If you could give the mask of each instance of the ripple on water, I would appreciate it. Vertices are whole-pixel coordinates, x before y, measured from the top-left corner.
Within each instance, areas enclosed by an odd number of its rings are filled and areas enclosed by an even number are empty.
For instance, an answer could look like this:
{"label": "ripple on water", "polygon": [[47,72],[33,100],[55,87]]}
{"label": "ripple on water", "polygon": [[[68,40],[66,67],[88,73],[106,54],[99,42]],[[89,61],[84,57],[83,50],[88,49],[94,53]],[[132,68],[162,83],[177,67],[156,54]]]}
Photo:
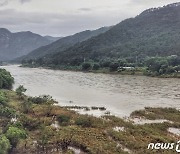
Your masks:
{"label": "ripple on water", "polygon": [[74,105],[83,106],[103,106],[107,108],[113,114],[120,116],[128,116],[132,111],[137,110],[143,109],[145,107],[173,107],[180,108],[180,102],[179,104],[180,94],[180,84],[179,79],[169,79],[155,78],[143,76],[118,75],[86,73],[55,70],[51,70],[35,68],[36,69],[28,68],[22,68],[15,65],[9,66],[2,66],[6,69],[11,72],[15,79],[15,84],[14,89],[20,84],[22,84],[28,89],[26,94],[34,96],[46,94],[52,95],[60,104],[67,105],[70,100],[74,102],[73,106]]}

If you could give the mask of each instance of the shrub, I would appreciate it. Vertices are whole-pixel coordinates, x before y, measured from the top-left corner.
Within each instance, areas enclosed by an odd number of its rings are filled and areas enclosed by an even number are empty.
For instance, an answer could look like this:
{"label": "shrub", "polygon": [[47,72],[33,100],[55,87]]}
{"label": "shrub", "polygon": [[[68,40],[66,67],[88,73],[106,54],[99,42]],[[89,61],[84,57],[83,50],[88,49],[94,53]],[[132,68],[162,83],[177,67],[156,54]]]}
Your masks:
{"label": "shrub", "polygon": [[83,63],[82,66],[82,70],[86,71],[91,69],[91,64],[89,63]]}
{"label": "shrub", "polygon": [[0,138],[0,154],[7,154],[10,149],[11,145],[10,147],[10,142],[9,141],[5,135],[1,135]]}
{"label": "shrub", "polygon": [[119,66],[119,64],[117,63],[114,63],[110,64],[109,68],[110,66],[110,71],[113,71],[111,72],[116,71],[117,71],[117,70]]}
{"label": "shrub", "polygon": [[57,119],[60,124],[67,125],[68,124],[70,120],[70,116],[66,115],[59,115],[57,118]]}
{"label": "shrub", "polygon": [[20,97],[22,97],[24,93],[25,93],[27,89],[25,89],[23,85],[21,85],[17,88],[16,89],[16,94]]}
{"label": "shrub", "polygon": [[83,127],[91,127],[92,125],[92,121],[90,117],[80,117],[76,119],[75,124]]}
{"label": "shrub", "polygon": [[52,104],[56,103],[52,98],[50,95],[41,95],[43,96],[34,97],[30,97],[29,96],[28,101],[30,101],[35,104]]}
{"label": "shrub", "polygon": [[3,106],[7,105],[8,99],[5,94],[6,93],[4,93],[0,91],[0,105],[4,105]]}
{"label": "shrub", "polygon": [[24,127],[31,131],[32,130],[34,130],[42,126],[40,125],[42,124],[40,120],[36,118],[34,118],[27,116],[22,116],[21,118],[20,116],[20,121]]}
{"label": "shrub", "polygon": [[14,79],[9,72],[4,69],[0,69],[0,89],[11,89],[14,82]]}
{"label": "shrub", "polygon": [[4,107],[0,106],[0,116],[3,116],[9,118],[15,117],[16,113],[17,112],[13,109],[8,107]]}
{"label": "shrub", "polygon": [[93,70],[99,70],[100,66],[99,64],[94,64],[93,66]]}
{"label": "shrub", "polygon": [[109,67],[111,63],[110,61],[105,61],[101,63],[101,66],[104,67]]}
{"label": "shrub", "polygon": [[9,139],[12,146],[15,147],[16,147],[20,139],[25,139],[26,138],[26,134],[25,130],[17,128],[18,127],[9,127],[9,128],[6,133],[7,134],[5,134],[8,139]]}

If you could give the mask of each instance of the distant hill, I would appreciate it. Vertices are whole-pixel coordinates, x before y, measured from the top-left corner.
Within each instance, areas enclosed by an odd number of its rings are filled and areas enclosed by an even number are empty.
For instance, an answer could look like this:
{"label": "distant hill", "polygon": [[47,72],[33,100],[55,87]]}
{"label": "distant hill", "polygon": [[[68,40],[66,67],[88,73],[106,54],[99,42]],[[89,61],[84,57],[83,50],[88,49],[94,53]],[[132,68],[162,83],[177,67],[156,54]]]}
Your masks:
{"label": "distant hill", "polygon": [[79,43],[93,37],[105,32],[111,28],[109,27],[102,27],[102,28],[95,30],[92,31],[88,30],[78,33],[75,34],[71,36],[64,37],[60,39],[53,43],[46,46],[41,47],[33,51],[27,55],[18,59],[18,61],[19,61],[23,59],[33,59],[45,56],[45,55],[54,53],[63,51],[76,44],[77,43]]}
{"label": "distant hill", "polygon": [[62,38],[63,37],[56,37],[48,36],[49,35],[43,37],[49,40],[54,42]]}
{"label": "distant hill", "polygon": [[43,46],[53,42],[52,40],[49,40],[46,38],[37,34],[28,31],[26,32],[22,32],[12,33],[8,30],[4,28],[0,28],[0,61],[4,61],[11,60],[13,59],[27,54],[33,50],[41,46]]}
{"label": "distant hill", "polygon": [[[49,51],[45,53],[56,52],[55,54],[46,56],[41,63],[47,65],[77,65],[76,61],[83,63],[85,58],[87,62],[88,61],[100,61],[108,59],[115,60],[125,58],[132,62],[138,59],[139,60],[143,59],[149,56],[163,56],[176,55],[180,56],[180,3],[175,3],[162,7],[149,9],[143,12],[139,15],[134,18],[131,18],[123,21],[116,25],[106,32],[77,44],[67,49],[67,45],[64,49],[63,46],[58,49],[53,46],[52,44],[48,46]],[[56,41],[55,44],[59,44]],[[48,49],[45,46],[44,49]],[[43,51],[43,48],[40,49]]]}

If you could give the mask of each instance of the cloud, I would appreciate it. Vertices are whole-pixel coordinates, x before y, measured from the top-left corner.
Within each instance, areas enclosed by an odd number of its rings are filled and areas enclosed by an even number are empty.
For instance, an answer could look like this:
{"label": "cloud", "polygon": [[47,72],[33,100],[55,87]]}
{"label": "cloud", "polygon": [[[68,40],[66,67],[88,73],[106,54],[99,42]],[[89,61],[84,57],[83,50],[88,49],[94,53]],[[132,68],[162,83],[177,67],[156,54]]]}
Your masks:
{"label": "cloud", "polygon": [[[14,1],[16,0],[14,0],[0,0],[0,7],[1,7],[5,6],[9,4],[9,2]],[[22,4],[27,3],[25,2],[30,2],[32,0],[17,0],[19,2]]]}
{"label": "cloud", "polygon": [[30,0],[20,0],[20,1],[22,4],[28,2],[32,1]]}
{"label": "cloud", "polygon": [[81,8],[77,10],[81,11],[85,11],[86,12],[94,10],[91,8]]}
{"label": "cloud", "polygon": [[109,26],[117,23],[117,21],[121,21],[124,17],[114,16],[113,18],[110,16],[105,15],[103,16],[95,14],[73,14],[55,13],[25,12],[21,12],[14,9],[8,9],[6,10],[0,10],[0,23],[1,27],[7,28],[13,32],[18,31],[30,31],[44,35],[63,36],[70,35],[84,30],[91,29],[96,29],[103,26]]}
{"label": "cloud", "polygon": [[7,0],[0,0],[0,7],[7,5],[9,1]]}
{"label": "cloud", "polygon": [[[30,31],[44,35],[64,36],[74,34],[74,33],[89,29],[96,29],[100,27],[114,25],[127,18],[136,16],[137,15],[146,9],[160,6],[175,2],[177,0],[125,0],[127,1],[113,0],[66,0],[49,0],[0,0],[0,26],[8,29],[14,32],[17,31]],[[28,5],[21,5],[28,2]]]}

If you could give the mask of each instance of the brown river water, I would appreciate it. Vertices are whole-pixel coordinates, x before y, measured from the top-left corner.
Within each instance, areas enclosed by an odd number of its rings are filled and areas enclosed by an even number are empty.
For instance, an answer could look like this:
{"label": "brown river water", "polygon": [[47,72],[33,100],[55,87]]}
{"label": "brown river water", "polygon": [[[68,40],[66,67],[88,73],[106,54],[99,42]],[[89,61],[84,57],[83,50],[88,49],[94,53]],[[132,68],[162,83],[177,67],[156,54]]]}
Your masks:
{"label": "brown river water", "polygon": [[180,79],[171,78],[167,79],[163,78],[155,78],[143,76],[116,75],[87,73],[66,71],[56,70],[43,69],[39,68],[22,68],[15,65],[11,65],[7,66],[2,66],[12,74],[15,79],[14,89],[21,85],[28,89],[26,94],[32,96],[36,96],[46,94],[50,95],[59,102],[59,105],[64,106],[66,105],[71,106],[75,105],[92,107],[90,106],[106,107],[108,111],[112,114],[121,117],[129,116],[132,111],[142,109],[145,107],[171,107],[180,108]]}

